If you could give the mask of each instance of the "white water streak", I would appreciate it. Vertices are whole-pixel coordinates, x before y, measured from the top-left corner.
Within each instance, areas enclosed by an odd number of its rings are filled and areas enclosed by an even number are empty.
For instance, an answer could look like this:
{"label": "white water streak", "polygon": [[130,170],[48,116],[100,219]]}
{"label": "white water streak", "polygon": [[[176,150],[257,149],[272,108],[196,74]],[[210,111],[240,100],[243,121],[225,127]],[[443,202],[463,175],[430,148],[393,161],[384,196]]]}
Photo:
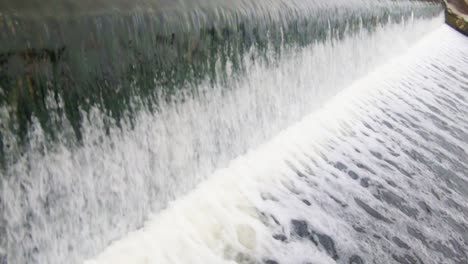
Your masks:
{"label": "white water streak", "polygon": [[[163,106],[161,112],[155,115],[142,111],[135,119],[136,126],[112,130],[109,136],[104,133],[102,115],[95,110],[84,124],[84,146],[73,150],[63,144],[42,154],[43,133],[37,128],[32,143],[41,151],[29,153],[11,168],[3,185],[2,198],[8,202],[5,214],[8,227],[11,244],[6,252],[29,252],[37,247],[39,253],[37,257],[39,263],[62,262],[68,260],[74,262],[90,256],[127,232],[138,228],[151,212],[157,212],[173,200],[196,186],[216,169],[226,166],[230,160],[256,147],[318,107],[327,99],[334,95],[351,82],[388,59],[407,50],[415,41],[441,24],[441,17],[433,20],[420,20],[377,27],[376,31],[371,33],[365,31],[347,37],[341,41],[329,41],[312,45],[301,50],[291,51],[274,67],[268,67],[260,62],[252,63],[247,55],[244,59],[249,66],[247,77],[232,84],[231,91],[225,94],[225,87],[206,88],[207,92],[202,98],[187,101],[183,104]],[[185,230],[194,234],[178,242],[190,244],[206,236],[214,243],[227,231],[231,236],[235,229],[226,231],[221,228],[218,233],[210,234],[213,225],[205,224],[209,231],[205,235],[201,226],[199,230]],[[239,206],[234,203],[239,198],[229,198],[229,181],[222,180],[216,188],[226,194],[226,206]],[[236,180],[241,174],[249,175],[255,171],[243,171],[236,174]],[[26,234],[25,224],[31,227],[32,237]],[[168,240],[167,245],[171,244],[172,233],[165,233]],[[185,216],[174,220],[160,220],[165,221],[186,221]],[[236,215],[226,214],[221,216],[226,220]],[[170,257],[184,255],[173,251]],[[203,210],[194,213],[202,217]],[[226,207],[219,210],[236,211]],[[212,258],[217,259],[219,254],[213,254]],[[183,228],[183,224],[171,226]],[[12,257],[21,260],[22,255]],[[234,197],[238,195],[233,186]],[[195,247],[193,253],[201,249]],[[207,256],[213,253],[208,249]]]}
{"label": "white water streak", "polygon": [[[407,234],[406,226],[416,226],[432,241],[448,241],[454,238],[462,241],[460,232],[454,232],[446,222],[449,217],[466,224],[462,211],[448,208],[443,201],[449,198],[466,205],[468,197],[456,189],[454,193],[441,195],[443,202],[431,195],[429,189],[443,194],[442,181],[433,170],[439,162],[454,172],[454,177],[467,177],[453,166],[452,159],[460,159],[464,166],[468,165],[462,156],[455,156],[442,146],[426,140],[416,133],[419,129],[403,127],[404,123],[394,122],[386,116],[401,113],[406,116],[415,115],[419,121],[414,123],[431,135],[441,134],[449,143],[468,150],[468,144],[437,127],[436,119],[427,117],[431,113],[447,122],[447,127],[457,128],[464,125],[466,131],[468,107],[462,96],[467,96],[468,75],[462,73],[467,66],[468,40],[444,25],[402,56],[394,60],[358,81],[336,96],[322,108],[281,133],[268,143],[232,161],[226,169],[220,169],[188,195],[180,198],[147,222],[145,227],[116,242],[88,264],[123,263],[255,263],[272,255],[281,263],[336,263],[323,249],[313,247],[311,242],[293,236],[288,222],[291,218],[308,220],[310,226],[333,237],[341,257],[340,261],[346,264],[351,252],[360,252],[367,264],[373,259],[383,263],[394,263],[391,254],[399,254],[400,249],[393,249],[389,254],[381,250],[389,247],[384,240],[377,245],[371,240],[360,238],[351,225],[368,223],[364,227],[381,235],[391,235],[403,237],[426,263],[441,261],[448,263],[460,263],[435,246],[424,247],[422,242]],[[362,176],[367,174],[346,161],[360,158],[353,148],[381,153],[385,159],[394,159],[404,169],[415,172],[411,179],[395,170],[379,164],[379,159],[370,155],[362,162],[379,174],[369,176],[371,182],[384,184],[406,199],[408,205],[416,205],[418,199],[425,200],[437,215],[415,219],[388,205],[385,211],[380,202],[368,190],[322,160],[322,154],[331,161],[338,160],[354,167]],[[447,151],[428,169],[403,155],[403,149],[412,147],[429,157],[441,151]],[[352,197],[367,201],[396,224],[387,224],[371,217],[354,204]],[[318,163],[315,175],[304,180],[299,178],[286,161],[292,161],[299,169],[308,158]],[[284,232],[288,238],[286,245],[271,238],[272,232]],[[454,100],[459,110],[437,101],[443,95]],[[372,123],[376,132],[366,129],[370,137],[360,133],[364,129],[362,122]],[[344,209],[330,199],[330,194],[350,206]],[[282,225],[278,226],[266,219],[271,212]],[[432,104],[443,111],[439,114],[422,103]],[[308,208],[301,202],[300,197],[309,199],[312,203]],[[393,158],[389,146],[403,156]],[[391,180],[400,187],[391,187],[383,180]],[[392,130],[383,123],[386,119],[393,125]],[[443,89],[437,85],[439,81],[448,85]],[[409,134],[417,143],[404,138]],[[442,116],[450,111],[453,115],[449,117]],[[380,143],[374,141],[380,138],[386,141]],[[459,123],[449,120],[458,117]],[[251,258],[242,258],[243,253]]]}

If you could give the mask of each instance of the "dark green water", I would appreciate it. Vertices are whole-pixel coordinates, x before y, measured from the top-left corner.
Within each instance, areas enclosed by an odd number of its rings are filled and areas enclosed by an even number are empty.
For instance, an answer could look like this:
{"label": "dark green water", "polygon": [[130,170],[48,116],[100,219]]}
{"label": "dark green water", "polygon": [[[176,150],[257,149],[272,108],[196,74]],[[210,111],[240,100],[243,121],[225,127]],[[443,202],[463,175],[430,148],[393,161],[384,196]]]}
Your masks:
{"label": "dark green water", "polygon": [[[71,124],[74,135],[70,135],[70,141],[81,141],[81,125],[84,113],[95,106],[105,113],[118,125],[125,115],[130,118],[141,106],[157,112],[160,99],[171,100],[182,91],[188,96],[197,96],[197,88],[200,82],[208,80],[213,84],[229,82],[226,68],[227,62],[232,62],[232,71],[241,76],[245,68],[244,55],[254,50],[272,62],[284,46],[305,46],[332,36],[342,37],[363,27],[370,31],[378,24],[410,17],[430,17],[440,12],[437,6],[418,3],[391,3],[369,2],[364,10],[357,4],[323,4],[304,1],[275,1],[271,4],[239,2],[227,3],[212,3],[156,2],[134,3],[125,10],[124,4],[101,2],[76,5],[62,1],[54,4],[43,6],[34,2],[4,3],[4,12],[0,9],[0,92],[0,108],[5,108],[0,133],[0,159],[3,166],[14,161],[13,156],[24,151],[32,119],[36,118],[51,141],[55,140],[64,120]],[[55,120],[50,115],[59,115]]]}

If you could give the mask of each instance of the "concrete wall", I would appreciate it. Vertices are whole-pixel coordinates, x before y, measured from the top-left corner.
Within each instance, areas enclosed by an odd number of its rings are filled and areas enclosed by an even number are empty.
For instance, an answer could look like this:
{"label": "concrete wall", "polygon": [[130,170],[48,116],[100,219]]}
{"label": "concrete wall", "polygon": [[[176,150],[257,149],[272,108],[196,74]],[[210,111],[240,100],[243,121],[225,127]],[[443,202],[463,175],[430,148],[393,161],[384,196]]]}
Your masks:
{"label": "concrete wall", "polygon": [[468,0],[444,0],[446,9],[445,13],[446,15],[446,23],[464,34],[468,36]]}

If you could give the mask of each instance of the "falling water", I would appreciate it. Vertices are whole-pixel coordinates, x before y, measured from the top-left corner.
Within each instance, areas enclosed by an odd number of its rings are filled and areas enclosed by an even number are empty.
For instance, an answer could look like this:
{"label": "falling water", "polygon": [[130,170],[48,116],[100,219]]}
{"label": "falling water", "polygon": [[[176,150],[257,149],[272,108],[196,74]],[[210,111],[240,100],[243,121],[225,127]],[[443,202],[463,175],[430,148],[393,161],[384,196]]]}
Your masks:
{"label": "falling water", "polygon": [[259,148],[232,161],[227,168],[219,170],[191,193],[173,203],[167,210],[151,217],[144,228],[115,243],[88,264],[122,263],[286,263],[467,263],[468,227],[467,131],[468,125],[468,76],[465,71],[468,67],[468,39],[447,26],[442,26],[404,55],[355,82],[321,108]]}
{"label": "falling water", "polygon": [[[349,85],[388,60],[404,53],[423,36],[441,26],[440,7],[431,3],[356,0],[352,1],[277,1],[268,2],[242,1],[195,1],[190,4],[185,1],[136,1],[130,8],[117,1],[110,7],[103,1],[92,3],[88,1],[74,7],[58,4],[56,8],[62,15],[54,14],[48,5],[21,5],[21,0],[0,7],[0,149],[0,263],[78,263],[97,255],[114,241],[141,227],[151,214],[155,214],[147,232],[143,229],[103,253],[96,261],[114,263],[118,260],[131,263],[139,261],[220,263],[230,260],[249,263],[276,259],[282,263],[297,263],[284,254],[309,247],[300,240],[287,236],[293,243],[285,248],[270,239],[269,233],[287,232],[291,228],[283,217],[292,217],[305,210],[289,201],[293,197],[281,187],[294,192],[298,181],[284,166],[297,173],[304,174],[304,155],[326,160],[318,183],[309,182],[310,210],[317,220],[307,224],[317,233],[332,237],[342,261],[354,250],[363,259],[386,259],[386,252],[365,252],[367,244],[350,246],[355,237],[350,235],[345,212],[334,205],[324,208],[326,194],[353,209],[343,195],[352,182],[327,169],[332,163],[349,173],[345,161],[335,161],[330,157],[339,157],[334,143],[341,148],[352,148],[334,141],[350,137],[357,141],[362,137],[353,134],[349,123],[343,128],[333,127],[335,117],[322,115],[331,123],[306,136],[304,147],[312,141],[324,152],[295,149],[298,142],[282,135],[267,144],[286,148],[272,147],[273,158],[261,149],[246,155],[310,113],[323,113],[322,106]],[[359,104],[351,109],[350,100],[347,115],[353,115],[357,123],[366,116],[361,112],[381,106],[374,103]],[[321,248],[310,248],[310,255],[296,261],[331,261]],[[400,167],[388,162],[381,170],[383,174]],[[354,199],[368,210],[365,193]],[[335,229],[325,226],[327,216],[337,220]],[[419,86],[401,81],[394,84],[395,88]],[[225,172],[219,171],[240,155],[237,162]],[[375,177],[354,174],[369,184]],[[269,200],[284,201],[275,205],[267,205]],[[117,254],[122,245],[129,254]],[[276,195],[289,196],[287,203]],[[211,201],[206,208],[202,202],[205,198]],[[376,187],[372,191],[378,196],[381,190]],[[281,223],[275,228],[270,219]],[[459,223],[453,217],[453,229]],[[452,242],[446,236],[443,245]],[[165,209],[174,199],[176,204]]]}

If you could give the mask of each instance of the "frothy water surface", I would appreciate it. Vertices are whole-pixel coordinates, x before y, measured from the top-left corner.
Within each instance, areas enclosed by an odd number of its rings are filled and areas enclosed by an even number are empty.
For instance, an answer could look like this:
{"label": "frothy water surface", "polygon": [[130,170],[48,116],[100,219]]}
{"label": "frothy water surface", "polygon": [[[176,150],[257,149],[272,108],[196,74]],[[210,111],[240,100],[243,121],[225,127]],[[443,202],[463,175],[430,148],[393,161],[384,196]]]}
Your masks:
{"label": "frothy water surface", "polygon": [[[391,58],[404,52],[424,35],[440,26],[442,18],[433,19],[407,16],[381,23],[383,17],[389,18],[383,1],[371,26],[363,23],[331,25],[323,30],[324,36],[305,45],[294,43],[279,45],[279,50],[267,48],[260,52],[257,46],[234,54],[238,62],[232,61],[230,56],[220,56],[212,62],[215,80],[201,79],[194,94],[158,101],[156,110],[150,110],[136,98],[127,98],[132,110],[122,114],[120,122],[98,106],[82,107],[81,141],[78,145],[71,142],[76,130],[69,119],[63,118],[66,98],[46,96],[46,109],[54,135],[52,144],[41,117],[32,115],[25,152],[16,151],[17,139],[4,121],[0,126],[1,143],[11,152],[20,153],[18,157],[6,156],[7,164],[0,178],[0,263],[78,263],[97,254],[113,241],[142,226],[150,213],[156,214],[177,198],[190,199],[182,196],[202,182],[217,169],[226,167],[231,160],[262,144],[304,116],[320,108],[324,103],[351,83]],[[169,223],[158,225],[169,230],[178,227],[192,234],[185,243],[203,243],[207,239],[224,253],[214,253],[205,248],[193,248],[193,253],[203,250],[215,260],[241,258],[238,262],[261,259],[270,256],[280,260],[286,257],[267,255],[265,251],[245,252],[220,240],[226,230],[208,222],[211,209],[198,209],[198,204],[178,217],[166,219],[175,225],[169,228]],[[225,220],[236,218],[237,203],[246,199],[230,199],[229,191],[236,195],[237,186],[242,186],[243,177],[237,176],[230,181],[220,176],[220,188],[205,191],[213,194],[226,193],[226,197],[219,196],[218,206],[223,207]],[[252,247],[252,230],[260,240],[260,229],[267,237],[267,229],[249,225],[242,225],[233,229],[248,248]],[[262,158],[250,160],[251,166],[244,166],[239,174],[257,175],[257,169],[264,170]],[[158,251],[170,262],[179,262],[185,255],[162,247]],[[198,230],[189,225],[176,224],[176,221],[189,221],[191,212],[201,217],[208,212],[207,219],[200,219]],[[241,208],[256,219],[261,204],[254,204],[250,201]],[[15,119],[9,106],[0,104],[1,121]],[[240,60],[246,74],[238,75],[233,73]],[[299,160],[292,159],[287,163],[300,173]],[[168,232],[169,241],[180,242],[174,232]],[[187,253],[185,262],[196,262],[195,255]],[[402,10],[408,13],[414,4],[403,5]],[[311,138],[318,142],[323,141],[325,134]],[[244,193],[246,197],[257,194],[258,190]],[[341,161],[340,169],[345,170],[350,166]],[[170,210],[161,212],[161,216],[174,214]],[[270,193],[265,190],[265,201],[269,200]],[[284,156],[278,159],[279,165],[284,163]],[[273,165],[269,170],[283,171]],[[105,101],[99,94],[95,99]],[[340,30],[334,30],[333,26],[340,26]],[[338,194],[330,194],[339,200]],[[207,261],[201,255],[200,262]],[[134,24],[140,23],[136,16]]]}
{"label": "frothy water surface", "polygon": [[122,263],[253,263],[467,263],[468,233],[468,156],[466,152],[468,135],[468,74],[468,39],[447,26],[441,26],[406,53],[356,82],[335,97],[322,108],[286,130],[264,145],[232,161],[226,169],[220,169],[188,195],[172,203],[169,208],[151,217],[142,229],[115,243],[88,264]]}

